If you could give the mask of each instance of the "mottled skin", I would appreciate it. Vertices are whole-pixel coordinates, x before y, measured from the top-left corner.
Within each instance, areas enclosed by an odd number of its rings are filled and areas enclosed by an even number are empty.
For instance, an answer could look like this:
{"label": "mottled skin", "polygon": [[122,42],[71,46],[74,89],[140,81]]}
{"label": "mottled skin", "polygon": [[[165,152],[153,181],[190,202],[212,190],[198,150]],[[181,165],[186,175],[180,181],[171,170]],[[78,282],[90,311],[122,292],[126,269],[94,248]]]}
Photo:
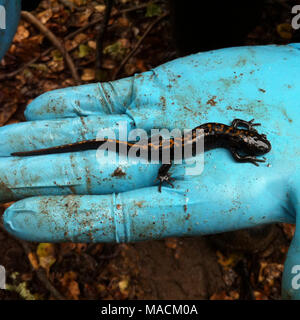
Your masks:
{"label": "mottled skin", "polygon": [[[230,149],[234,159],[239,162],[248,162],[258,166],[258,162],[265,162],[265,158],[259,159],[256,157],[268,153],[271,149],[271,144],[267,139],[266,135],[258,133],[254,126],[259,126],[259,123],[253,123],[254,119],[247,121],[239,119],[233,119],[231,126],[219,123],[205,123],[195,128],[188,133],[180,137],[176,137],[169,139],[164,139],[160,137],[157,139],[152,138],[138,142],[132,142],[109,139],[98,140],[94,139],[55,147],[24,152],[20,152],[12,153],[12,156],[18,156],[22,157],[31,156],[82,151],[86,150],[97,149],[106,143],[106,148],[115,147],[116,152],[128,152],[134,148],[138,157],[141,150],[145,150],[147,158],[151,162],[151,151],[158,151],[159,160],[161,161],[163,152],[168,150],[170,154],[170,162],[162,165],[159,170],[158,175],[156,180],[160,180],[159,187],[159,192],[161,192],[162,183],[165,182],[174,187],[171,182],[173,179],[168,172],[172,165],[172,161],[174,160],[175,148],[181,148],[184,156],[184,150],[187,144],[192,144],[192,157],[197,154],[196,144],[204,135],[204,150],[208,150],[220,147]],[[239,127],[245,127],[241,130]],[[126,148],[122,148],[125,144]]]}

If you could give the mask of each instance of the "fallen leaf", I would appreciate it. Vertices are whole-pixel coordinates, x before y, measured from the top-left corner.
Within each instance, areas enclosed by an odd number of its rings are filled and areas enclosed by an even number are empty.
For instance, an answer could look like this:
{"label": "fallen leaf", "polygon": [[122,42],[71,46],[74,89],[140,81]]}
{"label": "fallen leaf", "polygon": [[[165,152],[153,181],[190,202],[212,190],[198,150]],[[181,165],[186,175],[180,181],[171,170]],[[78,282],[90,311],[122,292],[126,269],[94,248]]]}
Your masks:
{"label": "fallen leaf", "polygon": [[51,267],[55,262],[56,261],[55,254],[55,248],[54,244],[48,243],[40,243],[37,248],[36,252],[39,259],[39,265],[47,271],[48,274],[49,272]]}
{"label": "fallen leaf", "polygon": [[106,7],[106,5],[97,5],[94,7],[97,12],[102,13],[105,11]]}
{"label": "fallen leaf", "polygon": [[94,69],[86,68],[88,69],[84,69],[81,78],[82,81],[91,81],[95,79],[95,71]]}
{"label": "fallen leaf", "polygon": [[13,40],[14,42],[18,42],[18,43],[23,41],[23,40],[28,38],[30,34],[30,33],[23,25],[19,25],[16,33]]}
{"label": "fallen leaf", "polygon": [[75,300],[78,300],[79,299],[80,291],[79,287],[78,282],[77,282],[74,280],[72,280],[69,284],[68,286],[69,296]]}
{"label": "fallen leaf", "polygon": [[140,59],[139,58],[136,62],[136,66],[140,72],[144,72],[148,70],[147,69],[144,64],[144,61]]}
{"label": "fallen leaf", "polygon": [[121,38],[123,39],[120,39],[114,43],[104,48],[103,52],[104,54],[108,54],[113,58],[120,60],[124,57],[127,52],[129,47],[130,47],[130,43],[127,39]]}
{"label": "fallen leaf", "polygon": [[36,256],[33,252],[31,252],[28,254],[28,258],[33,268],[36,270],[39,268],[39,264],[38,260]]}
{"label": "fallen leaf", "polygon": [[88,46],[83,44],[82,43],[79,47],[78,57],[81,58],[83,58],[89,55],[91,51],[91,48]]}
{"label": "fallen leaf", "polygon": [[51,61],[47,64],[47,65],[52,72],[60,72],[64,70],[65,66],[65,65],[63,60],[53,60]]}
{"label": "fallen leaf", "polygon": [[76,282],[77,277],[77,273],[73,271],[68,271],[70,272],[66,272],[62,278],[61,277],[60,281],[65,290],[67,295],[71,298],[75,300],[76,300],[79,298],[80,292],[79,286],[77,280]]}
{"label": "fallen leaf", "polygon": [[119,17],[117,21],[118,21],[119,25],[123,27],[128,27],[130,26],[130,22],[127,18],[123,17]]}
{"label": "fallen leaf", "polygon": [[226,257],[219,251],[216,252],[216,253],[218,257],[218,262],[222,267],[226,268],[233,267],[237,262],[240,258],[237,254],[233,253]]}
{"label": "fallen leaf", "polygon": [[69,271],[64,274],[64,275],[60,280],[61,283],[64,287],[68,286],[68,283],[73,280],[76,280],[77,278],[77,273],[73,271]]}
{"label": "fallen leaf", "polygon": [[88,41],[88,46],[93,49],[96,50],[97,45],[95,41]]}
{"label": "fallen leaf", "polygon": [[178,245],[178,239],[176,238],[167,238],[165,241],[165,243],[166,247],[172,249],[176,249]]}
{"label": "fallen leaf", "polygon": [[128,297],[129,293],[129,277],[124,277],[120,282],[119,280],[118,286],[120,291],[123,296],[123,298],[124,298]]}
{"label": "fallen leaf", "polygon": [[281,38],[286,39],[288,40],[292,38],[292,30],[293,32],[292,26],[288,23],[283,23],[278,25],[277,25],[276,29],[278,34],[279,34]]}
{"label": "fallen leaf", "polygon": [[256,300],[269,300],[267,296],[261,292],[259,291],[254,291],[254,296]]}
{"label": "fallen leaf", "polygon": [[44,64],[31,64],[30,67],[43,72],[47,72],[49,71],[48,67]]}
{"label": "fallen leaf", "polygon": [[150,2],[147,7],[146,16],[146,17],[150,17],[162,15],[161,14],[162,11],[160,6],[152,2]]}
{"label": "fallen leaf", "polygon": [[46,9],[48,10],[43,11],[38,14],[37,13],[37,18],[40,20],[42,24],[46,24],[51,18],[53,14],[53,13],[51,9]]}
{"label": "fallen leaf", "polygon": [[293,236],[294,236],[295,232],[296,225],[294,224],[282,223],[282,227],[285,234],[289,240],[292,240]]}
{"label": "fallen leaf", "polygon": [[83,33],[80,33],[74,37],[74,41],[78,44],[79,44],[85,41],[88,37],[87,35]]}
{"label": "fallen leaf", "polygon": [[233,291],[229,292],[229,295],[226,291],[222,291],[218,293],[214,293],[210,298],[210,300],[235,300],[239,299],[239,293],[235,291]]}

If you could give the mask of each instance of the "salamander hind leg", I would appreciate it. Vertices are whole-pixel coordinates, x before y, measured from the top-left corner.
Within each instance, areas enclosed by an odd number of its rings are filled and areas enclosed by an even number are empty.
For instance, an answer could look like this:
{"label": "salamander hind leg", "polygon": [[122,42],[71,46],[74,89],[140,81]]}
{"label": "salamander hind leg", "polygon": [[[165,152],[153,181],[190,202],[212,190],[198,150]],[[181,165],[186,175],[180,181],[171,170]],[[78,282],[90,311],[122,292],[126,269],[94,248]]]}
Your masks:
{"label": "salamander hind leg", "polygon": [[172,165],[172,163],[168,164],[163,164],[160,168],[158,172],[158,173],[157,177],[155,181],[159,180],[159,185],[158,189],[160,193],[161,192],[161,188],[164,181],[174,188],[174,186],[171,181],[174,181],[175,179],[171,177],[170,173],[168,172]]}

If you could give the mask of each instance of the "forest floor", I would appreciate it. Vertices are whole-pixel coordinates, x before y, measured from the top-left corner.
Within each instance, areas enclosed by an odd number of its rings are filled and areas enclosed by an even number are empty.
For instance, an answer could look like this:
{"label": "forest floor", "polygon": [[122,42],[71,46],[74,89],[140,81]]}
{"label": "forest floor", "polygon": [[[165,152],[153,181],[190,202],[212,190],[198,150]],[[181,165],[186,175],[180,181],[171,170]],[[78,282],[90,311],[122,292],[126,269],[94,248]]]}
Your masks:
{"label": "forest floor", "polygon": [[[224,235],[205,237],[170,239],[132,244],[110,245],[106,244],[42,243],[29,243],[15,239],[0,228],[0,262],[7,270],[7,290],[0,290],[0,300],[23,299],[197,299],[240,299],[243,295],[244,282],[249,279],[255,299],[280,299],[281,281],[284,259],[294,232],[293,225],[282,224],[272,227],[272,241],[259,252],[247,253],[218,245]],[[103,53],[100,72],[95,72],[96,48],[96,38],[105,10],[104,1],[76,0],[44,0],[32,14],[45,27],[53,32],[60,43],[64,44],[73,64],[66,64],[60,49],[54,46],[47,36],[25,18],[21,20],[11,48],[0,64],[0,126],[25,121],[23,113],[26,107],[34,98],[47,91],[91,82],[112,80],[148,70],[178,57],[172,39],[170,18],[157,19],[169,10],[163,1],[119,0],[113,8],[103,46]],[[246,36],[244,45],[275,43],[285,44],[297,39],[290,26],[290,16],[292,1],[268,1],[258,26]],[[0,205],[0,215],[11,204]],[[143,41],[135,47],[144,34]]]}

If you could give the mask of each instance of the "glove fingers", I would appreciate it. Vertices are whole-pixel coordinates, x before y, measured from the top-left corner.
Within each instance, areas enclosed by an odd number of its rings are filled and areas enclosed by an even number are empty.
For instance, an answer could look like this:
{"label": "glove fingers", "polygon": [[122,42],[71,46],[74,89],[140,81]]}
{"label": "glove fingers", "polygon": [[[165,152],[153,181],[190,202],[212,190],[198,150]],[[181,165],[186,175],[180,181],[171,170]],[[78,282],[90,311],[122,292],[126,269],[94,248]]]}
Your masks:
{"label": "glove fingers", "polygon": [[[161,218],[159,214],[157,215],[146,216],[143,207],[144,200],[135,202],[134,197],[134,193],[126,192],[124,196],[114,194],[94,196],[77,196],[37,197],[24,199],[14,204],[6,210],[4,217],[4,224],[6,229],[16,237],[32,241],[45,242],[60,242],[64,241],[79,242],[121,242],[130,240],[130,233],[142,231],[144,236],[150,236],[141,230],[148,226],[150,233],[150,227],[154,234],[156,229],[160,231],[163,226],[159,224]],[[156,188],[148,188],[143,190],[139,190],[137,193],[146,197],[149,193],[154,192],[157,198],[153,199],[153,203],[160,199],[159,203],[164,200],[163,195],[158,193]],[[144,218],[144,225],[135,225],[135,215],[138,215],[138,224],[140,218]],[[123,203],[124,197],[128,199],[128,206]],[[129,238],[126,237],[127,232]],[[132,230],[136,227],[135,231]]]}
{"label": "glove fingers", "polygon": [[45,93],[38,97],[28,105],[25,114],[26,119],[31,121],[36,120],[54,119],[76,117],[96,115],[119,114],[123,114],[125,111],[127,106],[130,102],[132,93],[131,91],[133,78],[128,78],[109,83],[99,83],[66,88],[52,91]]}
{"label": "glove fingers", "polygon": [[[177,181],[175,188],[164,188],[160,194],[156,186],[120,193],[110,193],[106,195],[80,195],[36,197],[24,199],[9,207],[4,216],[4,223],[7,230],[17,237],[32,241],[45,242],[59,242],[63,241],[82,242],[126,242],[159,239],[166,237],[181,236],[196,236],[250,227],[263,223],[270,223],[281,218],[270,215],[266,216],[270,206],[264,197],[255,198],[253,205],[249,207],[249,200],[246,193],[238,194],[226,193],[227,186],[217,185],[213,188],[206,189],[190,181]],[[242,197],[243,202],[237,206],[236,200]]]}
{"label": "glove fingers", "polygon": [[114,152],[106,152],[102,157],[99,151],[93,150],[81,152],[49,155],[19,158],[14,157],[8,158],[0,158],[0,201],[8,201],[21,199],[26,197],[42,195],[94,194],[106,194],[114,192],[121,192],[153,185],[158,172],[159,164],[149,164],[137,163],[132,159],[128,159],[124,156],[120,156]]}
{"label": "glove fingers", "polygon": [[115,138],[118,138],[120,130],[127,130],[127,132],[135,126],[129,117],[125,115],[119,115],[94,116],[61,119],[55,120],[50,120],[26,122],[0,127],[0,156],[5,157],[10,156],[11,153],[16,152],[28,151],[62,145],[90,139],[95,139],[100,130],[108,128],[112,130],[115,134]]}

